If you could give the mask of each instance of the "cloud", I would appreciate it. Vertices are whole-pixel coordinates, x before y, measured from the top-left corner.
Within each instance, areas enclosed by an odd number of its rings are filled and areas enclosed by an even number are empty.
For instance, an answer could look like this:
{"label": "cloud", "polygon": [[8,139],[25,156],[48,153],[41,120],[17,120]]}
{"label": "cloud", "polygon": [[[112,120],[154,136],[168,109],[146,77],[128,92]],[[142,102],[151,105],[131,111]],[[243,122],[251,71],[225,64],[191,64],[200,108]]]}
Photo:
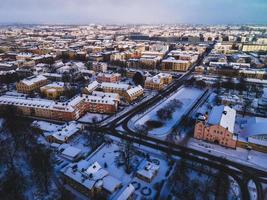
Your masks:
{"label": "cloud", "polygon": [[0,22],[42,23],[76,23],[80,24],[99,23],[267,23],[267,0],[177,0],[1,0],[0,9]]}

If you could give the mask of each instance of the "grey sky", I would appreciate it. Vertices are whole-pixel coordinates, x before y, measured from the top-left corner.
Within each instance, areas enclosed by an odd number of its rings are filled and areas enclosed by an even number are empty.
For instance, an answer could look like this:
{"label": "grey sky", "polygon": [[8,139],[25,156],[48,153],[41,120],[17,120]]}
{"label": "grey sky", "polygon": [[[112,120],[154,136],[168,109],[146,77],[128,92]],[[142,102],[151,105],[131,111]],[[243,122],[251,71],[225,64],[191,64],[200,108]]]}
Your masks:
{"label": "grey sky", "polygon": [[220,23],[229,23],[233,24],[240,23],[262,23],[267,24],[267,0],[0,0],[0,23],[9,23],[13,22],[24,23],[63,23],[67,24],[112,23],[199,23],[209,24]]}

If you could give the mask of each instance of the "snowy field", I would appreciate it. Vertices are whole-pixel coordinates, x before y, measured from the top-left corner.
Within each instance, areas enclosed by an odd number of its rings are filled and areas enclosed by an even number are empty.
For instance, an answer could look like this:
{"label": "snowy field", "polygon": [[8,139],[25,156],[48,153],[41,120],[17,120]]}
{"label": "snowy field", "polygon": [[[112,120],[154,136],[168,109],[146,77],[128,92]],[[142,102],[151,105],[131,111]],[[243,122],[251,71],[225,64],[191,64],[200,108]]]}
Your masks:
{"label": "snowy field", "polygon": [[142,116],[140,116],[140,115],[132,120],[136,120],[133,123],[135,128],[141,125],[144,125],[146,122],[151,120],[160,121],[157,115],[157,111],[164,107],[173,100],[176,99],[183,103],[181,107],[176,109],[173,113],[172,119],[164,121],[164,122],[163,126],[159,128],[155,128],[149,131],[149,134],[155,136],[159,137],[163,137],[167,135],[171,130],[174,125],[179,122],[184,114],[191,109],[191,108],[198,98],[202,95],[204,91],[196,88],[186,88],[182,87],[184,88],[179,89],[176,93],[164,100],[159,103],[146,113]]}

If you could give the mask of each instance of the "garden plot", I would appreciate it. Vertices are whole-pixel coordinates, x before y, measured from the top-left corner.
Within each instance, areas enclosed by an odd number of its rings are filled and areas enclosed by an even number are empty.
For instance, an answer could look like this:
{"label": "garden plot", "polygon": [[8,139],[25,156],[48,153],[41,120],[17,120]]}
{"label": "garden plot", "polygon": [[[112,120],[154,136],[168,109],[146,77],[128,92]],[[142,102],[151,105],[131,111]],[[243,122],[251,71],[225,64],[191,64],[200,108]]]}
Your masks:
{"label": "garden plot", "polygon": [[195,88],[190,88],[184,87],[179,89],[176,93],[169,97],[165,100],[159,103],[141,117],[139,116],[135,117],[133,122],[134,128],[137,128],[145,125],[148,129],[148,134],[156,136],[163,137],[170,133],[171,129],[175,124],[179,123],[183,116],[185,114],[191,109],[194,104],[203,93],[205,91]]}

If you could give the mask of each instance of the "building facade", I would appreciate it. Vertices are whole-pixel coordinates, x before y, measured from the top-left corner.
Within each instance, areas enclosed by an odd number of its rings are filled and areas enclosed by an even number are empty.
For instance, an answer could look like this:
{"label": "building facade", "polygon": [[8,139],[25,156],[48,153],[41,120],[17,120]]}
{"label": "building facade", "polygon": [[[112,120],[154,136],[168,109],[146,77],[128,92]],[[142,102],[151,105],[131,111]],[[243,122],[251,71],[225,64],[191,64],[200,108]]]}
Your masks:
{"label": "building facade", "polygon": [[236,111],[227,106],[219,106],[213,107],[213,108],[209,116],[205,117],[204,119],[198,120],[195,126],[194,135],[195,138],[198,139],[203,140],[221,145],[222,146],[233,148],[236,148],[237,141],[237,137],[234,133],[234,128]]}
{"label": "building facade", "polygon": [[143,96],[144,91],[142,87],[142,86],[139,85],[126,91],[125,98],[127,102],[131,102],[142,96]]}
{"label": "building facade", "polygon": [[37,90],[41,87],[47,84],[48,84],[48,82],[47,78],[41,75],[37,75],[39,76],[33,76],[25,79],[17,83],[16,86],[17,91],[19,92],[28,94],[36,90]]}
{"label": "building facade", "polygon": [[45,95],[47,98],[52,99],[56,99],[64,93],[65,89],[64,87],[64,83],[62,82],[54,82],[56,83],[52,83],[41,87],[40,89],[41,93]]}
{"label": "building facade", "polygon": [[65,102],[56,102],[51,100],[47,100],[34,98],[17,97],[4,95],[0,97],[0,110],[5,113],[7,110],[12,108],[13,111],[17,113],[25,116],[45,118],[49,119],[65,121],[71,121],[79,119],[83,115],[88,112],[111,114],[116,112],[118,108],[118,103],[117,98],[110,97],[110,95],[84,95],[76,96],[70,100]]}
{"label": "building facade", "polygon": [[188,70],[191,64],[190,61],[184,60],[178,60],[166,59],[162,61],[162,70],[167,71],[183,71],[183,72]]}
{"label": "building facade", "polygon": [[97,81],[101,83],[103,82],[107,82],[114,83],[119,82],[121,78],[121,75],[118,73],[109,74],[105,73],[99,73],[97,76]]}

